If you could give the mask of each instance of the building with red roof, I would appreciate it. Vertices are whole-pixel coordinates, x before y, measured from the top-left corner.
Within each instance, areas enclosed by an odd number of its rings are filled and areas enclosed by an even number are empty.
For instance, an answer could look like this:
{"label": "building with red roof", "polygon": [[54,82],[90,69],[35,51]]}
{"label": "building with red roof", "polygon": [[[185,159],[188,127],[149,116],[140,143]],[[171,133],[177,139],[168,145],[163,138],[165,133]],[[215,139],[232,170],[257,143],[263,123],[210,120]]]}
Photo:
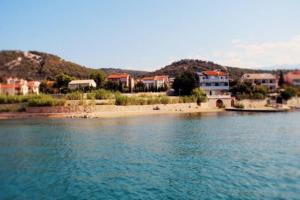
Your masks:
{"label": "building with red roof", "polygon": [[39,94],[39,90],[40,82],[38,81],[29,81],[22,79],[9,77],[9,78],[6,79],[6,83],[0,84],[0,94],[11,95],[27,95],[28,93],[35,94]]}
{"label": "building with red roof", "polygon": [[125,73],[120,73],[116,74],[111,74],[107,77],[107,81],[120,83],[121,84],[123,88],[127,88],[131,91],[133,91],[134,85],[134,80],[129,74]]}
{"label": "building with red roof", "polygon": [[215,70],[209,70],[207,71],[203,71],[199,73],[197,73],[199,78],[199,86],[205,90],[208,95],[220,95],[228,92],[229,90],[229,80],[228,73],[223,71]]}
{"label": "building with red roof", "polygon": [[285,75],[285,82],[289,85],[295,86],[296,87],[300,87],[300,70],[298,70],[290,72]]}

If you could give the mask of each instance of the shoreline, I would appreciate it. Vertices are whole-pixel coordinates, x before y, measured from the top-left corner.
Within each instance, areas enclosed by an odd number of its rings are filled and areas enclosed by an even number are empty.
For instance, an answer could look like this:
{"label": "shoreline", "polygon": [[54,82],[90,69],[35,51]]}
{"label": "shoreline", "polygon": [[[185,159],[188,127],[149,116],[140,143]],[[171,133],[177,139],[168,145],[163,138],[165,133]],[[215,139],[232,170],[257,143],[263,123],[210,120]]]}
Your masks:
{"label": "shoreline", "polygon": [[[6,112],[0,113],[0,120],[11,119],[21,119],[44,118],[96,118],[100,119],[117,118],[129,117],[140,116],[157,115],[180,114],[208,113],[226,112],[225,109],[202,107],[196,105],[190,104],[179,104],[175,105],[168,106],[164,105],[160,105],[146,106],[148,105],[140,106],[113,106],[115,107],[109,106],[103,106],[99,109],[94,109],[94,111],[67,112],[42,112],[43,108],[38,109],[34,112]],[[156,110],[154,108],[159,106],[160,109]]]}

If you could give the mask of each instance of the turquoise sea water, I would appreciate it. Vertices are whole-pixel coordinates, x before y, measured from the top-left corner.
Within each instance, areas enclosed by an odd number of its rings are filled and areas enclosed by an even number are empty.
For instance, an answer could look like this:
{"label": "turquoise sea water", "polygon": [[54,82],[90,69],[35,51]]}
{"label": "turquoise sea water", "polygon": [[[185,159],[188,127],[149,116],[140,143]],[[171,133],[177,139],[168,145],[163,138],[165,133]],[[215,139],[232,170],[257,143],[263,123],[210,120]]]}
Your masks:
{"label": "turquoise sea water", "polygon": [[292,113],[264,114],[234,114],[182,115],[173,116],[169,115],[113,119],[52,119],[0,121],[0,199],[300,199],[300,111]]}

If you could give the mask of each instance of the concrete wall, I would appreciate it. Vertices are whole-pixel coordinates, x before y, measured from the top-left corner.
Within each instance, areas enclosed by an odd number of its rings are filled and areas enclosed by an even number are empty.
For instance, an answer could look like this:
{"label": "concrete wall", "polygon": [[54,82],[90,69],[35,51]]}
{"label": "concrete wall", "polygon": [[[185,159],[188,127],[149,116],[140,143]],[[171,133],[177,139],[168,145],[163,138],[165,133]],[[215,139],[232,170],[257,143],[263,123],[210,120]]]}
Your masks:
{"label": "concrete wall", "polygon": [[246,109],[247,108],[251,108],[264,107],[267,103],[267,99],[263,100],[258,100],[244,99],[246,100],[237,101],[240,103],[244,105]]}

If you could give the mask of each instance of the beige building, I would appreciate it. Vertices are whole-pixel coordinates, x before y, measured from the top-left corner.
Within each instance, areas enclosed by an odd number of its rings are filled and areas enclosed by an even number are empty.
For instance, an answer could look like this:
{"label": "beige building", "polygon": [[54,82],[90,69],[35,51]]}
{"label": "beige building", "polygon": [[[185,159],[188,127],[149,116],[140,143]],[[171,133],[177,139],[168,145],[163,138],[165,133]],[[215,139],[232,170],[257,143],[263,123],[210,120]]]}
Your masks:
{"label": "beige building", "polygon": [[168,86],[168,76],[155,76],[151,77],[145,77],[141,79],[141,82],[144,84],[147,89],[158,89],[163,88]]}
{"label": "beige building", "polygon": [[267,87],[269,90],[274,91],[277,87],[277,79],[275,75],[268,73],[247,73],[243,75],[241,79],[242,82],[250,82],[253,86],[260,85]]}
{"label": "beige building", "polygon": [[72,90],[80,89],[81,88],[92,87],[96,88],[97,85],[95,81],[91,79],[87,79],[89,80],[74,80],[69,83],[68,86],[69,89]]}

